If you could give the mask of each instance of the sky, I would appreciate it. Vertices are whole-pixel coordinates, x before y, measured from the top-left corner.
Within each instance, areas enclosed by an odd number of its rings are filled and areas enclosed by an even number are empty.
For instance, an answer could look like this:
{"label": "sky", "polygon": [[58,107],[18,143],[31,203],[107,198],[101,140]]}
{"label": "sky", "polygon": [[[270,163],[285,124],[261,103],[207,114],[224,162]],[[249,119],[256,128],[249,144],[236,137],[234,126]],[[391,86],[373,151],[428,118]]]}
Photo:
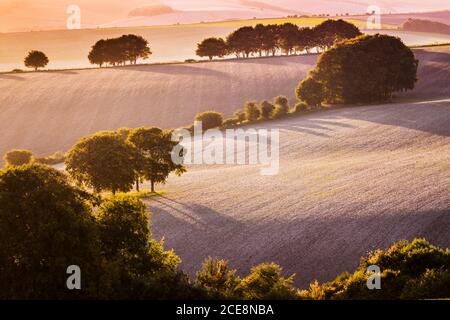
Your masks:
{"label": "sky", "polygon": [[67,19],[66,9],[70,5],[74,4],[79,6],[82,11],[83,26],[101,25],[115,20],[127,18],[130,11],[137,8],[160,5],[169,6],[179,12],[177,18],[183,24],[183,17],[191,17],[185,19],[191,21],[193,11],[200,18],[199,12],[205,12],[205,18],[210,18],[212,14],[218,17],[241,18],[250,18],[254,16],[273,16],[278,17],[291,13],[303,13],[310,14],[327,13],[331,14],[342,13],[364,13],[369,5],[378,5],[383,12],[418,12],[440,10],[445,9],[450,10],[450,0],[444,0],[314,0],[168,0],[37,0],[0,0],[0,32],[23,31],[63,28]]}

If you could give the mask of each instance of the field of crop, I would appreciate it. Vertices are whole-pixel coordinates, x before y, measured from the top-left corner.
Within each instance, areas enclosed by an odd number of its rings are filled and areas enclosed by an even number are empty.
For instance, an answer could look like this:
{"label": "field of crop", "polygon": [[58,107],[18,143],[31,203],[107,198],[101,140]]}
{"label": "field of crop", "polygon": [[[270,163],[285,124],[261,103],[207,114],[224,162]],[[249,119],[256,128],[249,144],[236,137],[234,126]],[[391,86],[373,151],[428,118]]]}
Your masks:
{"label": "field of crop", "polygon": [[297,285],[305,286],[315,279],[322,281],[331,280],[343,271],[353,271],[359,263],[359,257],[376,248],[388,248],[394,241],[424,237],[435,244],[450,247],[450,99],[438,102],[398,104],[348,108],[323,112],[302,117],[264,124],[264,128],[280,129],[280,173],[275,176],[261,176],[258,166],[208,166],[190,167],[184,176],[171,178],[168,184],[160,187],[168,192],[164,195],[147,201],[152,214],[152,229],[156,237],[165,237],[166,246],[173,249],[183,260],[183,268],[192,274],[199,269],[203,260],[209,256],[228,259],[243,275],[252,266],[260,262],[274,261],[282,265],[287,273],[297,273]]}
{"label": "field of crop", "polygon": [[[242,272],[258,262],[277,261],[290,273],[297,273],[297,284],[305,285],[314,279],[329,280],[343,270],[351,270],[357,265],[359,257],[371,249],[389,246],[393,241],[423,236],[437,245],[450,246],[450,47],[437,47],[414,50],[420,62],[418,85],[415,90],[402,96],[396,104],[335,109],[263,124],[260,126],[281,129],[280,174],[274,177],[262,177],[257,166],[192,166],[183,177],[171,177],[166,186],[158,186],[166,191],[163,196],[149,199],[154,236],[165,237],[167,248],[174,248],[183,261],[183,268],[193,273],[208,256],[227,258]],[[293,98],[293,89],[315,63],[317,55],[271,58],[191,64],[139,66],[98,70],[75,70],[18,74],[0,74],[0,154],[12,148],[29,148],[39,155],[61,150],[65,151],[80,137],[100,130],[155,125],[167,128],[189,124],[197,112],[213,109],[229,115],[247,100],[260,100],[283,94]]]}

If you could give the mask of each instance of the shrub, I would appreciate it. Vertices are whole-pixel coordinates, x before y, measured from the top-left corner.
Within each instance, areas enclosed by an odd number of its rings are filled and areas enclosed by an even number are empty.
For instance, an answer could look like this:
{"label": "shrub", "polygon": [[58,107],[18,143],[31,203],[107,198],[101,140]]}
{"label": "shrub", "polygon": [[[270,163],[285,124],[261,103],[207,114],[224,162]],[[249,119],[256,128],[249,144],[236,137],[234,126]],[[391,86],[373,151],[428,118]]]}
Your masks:
{"label": "shrub", "polygon": [[239,124],[239,123],[238,119],[234,118],[228,118],[223,121],[222,127],[226,128],[231,127],[232,127]]}
{"label": "shrub", "polygon": [[271,118],[272,114],[273,110],[274,112],[275,107],[272,103],[266,100],[261,103],[261,118],[266,120]]}
{"label": "shrub", "polygon": [[235,299],[239,296],[236,291],[241,279],[236,276],[236,270],[229,270],[228,265],[228,261],[209,258],[203,263],[202,268],[197,274],[195,285],[200,288],[205,289],[209,297],[216,299]]}
{"label": "shrub", "polygon": [[285,279],[282,274],[282,268],[278,265],[274,263],[265,263],[254,267],[251,269],[251,273],[241,281],[237,289],[245,300],[277,300],[296,299],[297,297],[296,291],[292,285],[295,274]]}
{"label": "shrub", "polygon": [[[386,250],[378,250],[361,259],[360,265],[354,273],[341,275],[333,281],[322,285],[322,289],[327,299],[418,299],[449,298],[450,270],[450,249],[441,249],[432,245],[423,239],[416,239],[411,242],[403,241],[394,244]],[[366,271],[369,265],[377,265],[381,271],[382,290],[368,290],[367,283],[369,275]],[[307,295],[303,291],[301,296],[312,298],[313,294],[311,289]]]}
{"label": "shrub", "polygon": [[292,110],[296,113],[304,112],[309,110],[309,106],[305,103],[303,102],[299,102],[294,106],[294,110]]}
{"label": "shrub", "polygon": [[246,116],[245,112],[244,112],[241,110],[237,110],[234,114],[235,117],[238,121],[240,123],[244,122],[246,120]]}
{"label": "shrub", "polygon": [[4,159],[6,163],[7,166],[19,166],[24,165],[29,163],[33,160],[33,156],[31,151],[27,150],[11,150],[4,155]]}
{"label": "shrub", "polygon": [[246,117],[247,120],[251,122],[254,121],[258,120],[261,114],[261,112],[256,102],[247,102],[244,108]]}
{"label": "shrub", "polygon": [[289,103],[287,98],[283,96],[277,96],[274,100],[275,108],[272,114],[272,118],[276,119],[285,116],[289,111]]}
{"label": "shrub", "polygon": [[214,111],[208,111],[199,114],[195,117],[195,121],[197,121],[202,122],[203,130],[207,130],[220,127],[221,126],[223,122],[223,118],[222,114]]}
{"label": "shrub", "polygon": [[324,99],[324,89],[322,84],[311,77],[307,78],[300,83],[296,89],[296,94],[298,99],[305,102],[310,106],[316,107],[320,107]]}
{"label": "shrub", "polygon": [[51,155],[46,157],[37,158],[36,161],[40,163],[50,165],[54,165],[62,163],[65,161],[65,155],[63,152],[59,151]]}

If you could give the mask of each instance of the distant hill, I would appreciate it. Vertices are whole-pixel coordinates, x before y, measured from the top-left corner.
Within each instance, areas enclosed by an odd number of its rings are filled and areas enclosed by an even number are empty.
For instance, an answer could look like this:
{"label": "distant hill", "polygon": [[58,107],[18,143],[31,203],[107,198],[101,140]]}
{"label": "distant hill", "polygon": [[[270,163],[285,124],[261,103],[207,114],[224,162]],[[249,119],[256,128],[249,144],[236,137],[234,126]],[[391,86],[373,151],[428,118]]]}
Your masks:
{"label": "distant hill", "polygon": [[401,29],[407,31],[426,32],[435,33],[450,34],[450,25],[438,22],[426,20],[416,19],[409,19],[404,23],[402,24]]}
{"label": "distant hill", "polygon": [[161,4],[154,4],[148,6],[136,8],[129,12],[128,16],[131,17],[143,16],[148,17],[166,14],[169,14],[178,12],[178,11],[169,6]]}

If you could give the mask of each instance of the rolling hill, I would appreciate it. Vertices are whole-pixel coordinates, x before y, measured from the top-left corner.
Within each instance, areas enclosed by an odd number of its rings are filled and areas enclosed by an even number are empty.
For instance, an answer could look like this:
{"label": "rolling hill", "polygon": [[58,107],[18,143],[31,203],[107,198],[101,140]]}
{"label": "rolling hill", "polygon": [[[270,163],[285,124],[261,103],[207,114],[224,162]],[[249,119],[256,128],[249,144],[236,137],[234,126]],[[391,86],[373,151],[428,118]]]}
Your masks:
{"label": "rolling hill", "polygon": [[[12,148],[24,148],[33,150],[37,154],[42,155],[66,150],[81,137],[100,130],[116,129],[120,127],[133,127],[155,125],[169,128],[191,124],[196,113],[211,109],[230,115],[247,101],[269,99],[279,94],[294,98],[294,88],[314,65],[317,59],[316,55],[302,56],[223,61],[207,63],[139,66],[99,69],[77,70],[17,74],[0,74],[0,125],[2,132],[0,139],[0,155]],[[416,99],[448,98],[450,83],[450,56],[448,47],[415,51],[420,60],[419,81],[416,89],[404,96]]]}
{"label": "rolling hill", "polygon": [[[423,236],[437,245],[450,246],[450,56],[449,46],[415,50],[420,63],[419,81],[415,90],[398,97],[396,104],[340,108],[258,125],[280,130],[280,174],[269,177],[261,176],[257,166],[191,166],[183,177],[171,177],[164,189],[168,191],[164,196],[148,199],[152,217],[153,234],[157,237],[165,237],[166,246],[174,249],[183,261],[183,268],[193,274],[208,255],[228,259],[241,272],[246,272],[251,266],[264,261],[277,261],[290,273],[297,273],[297,284],[303,286],[315,279],[322,281],[330,280],[339,273],[356,267],[359,257],[369,250],[388,247],[393,241]],[[248,100],[260,100],[283,94],[293,98],[293,89],[315,63],[317,55],[295,57],[285,57],[189,64],[138,66],[105,69],[75,70],[18,74],[0,74],[0,154],[12,148],[28,148],[41,155],[67,149],[82,136],[101,130],[156,125],[167,128],[189,124],[197,112],[214,109],[229,115]]]}

